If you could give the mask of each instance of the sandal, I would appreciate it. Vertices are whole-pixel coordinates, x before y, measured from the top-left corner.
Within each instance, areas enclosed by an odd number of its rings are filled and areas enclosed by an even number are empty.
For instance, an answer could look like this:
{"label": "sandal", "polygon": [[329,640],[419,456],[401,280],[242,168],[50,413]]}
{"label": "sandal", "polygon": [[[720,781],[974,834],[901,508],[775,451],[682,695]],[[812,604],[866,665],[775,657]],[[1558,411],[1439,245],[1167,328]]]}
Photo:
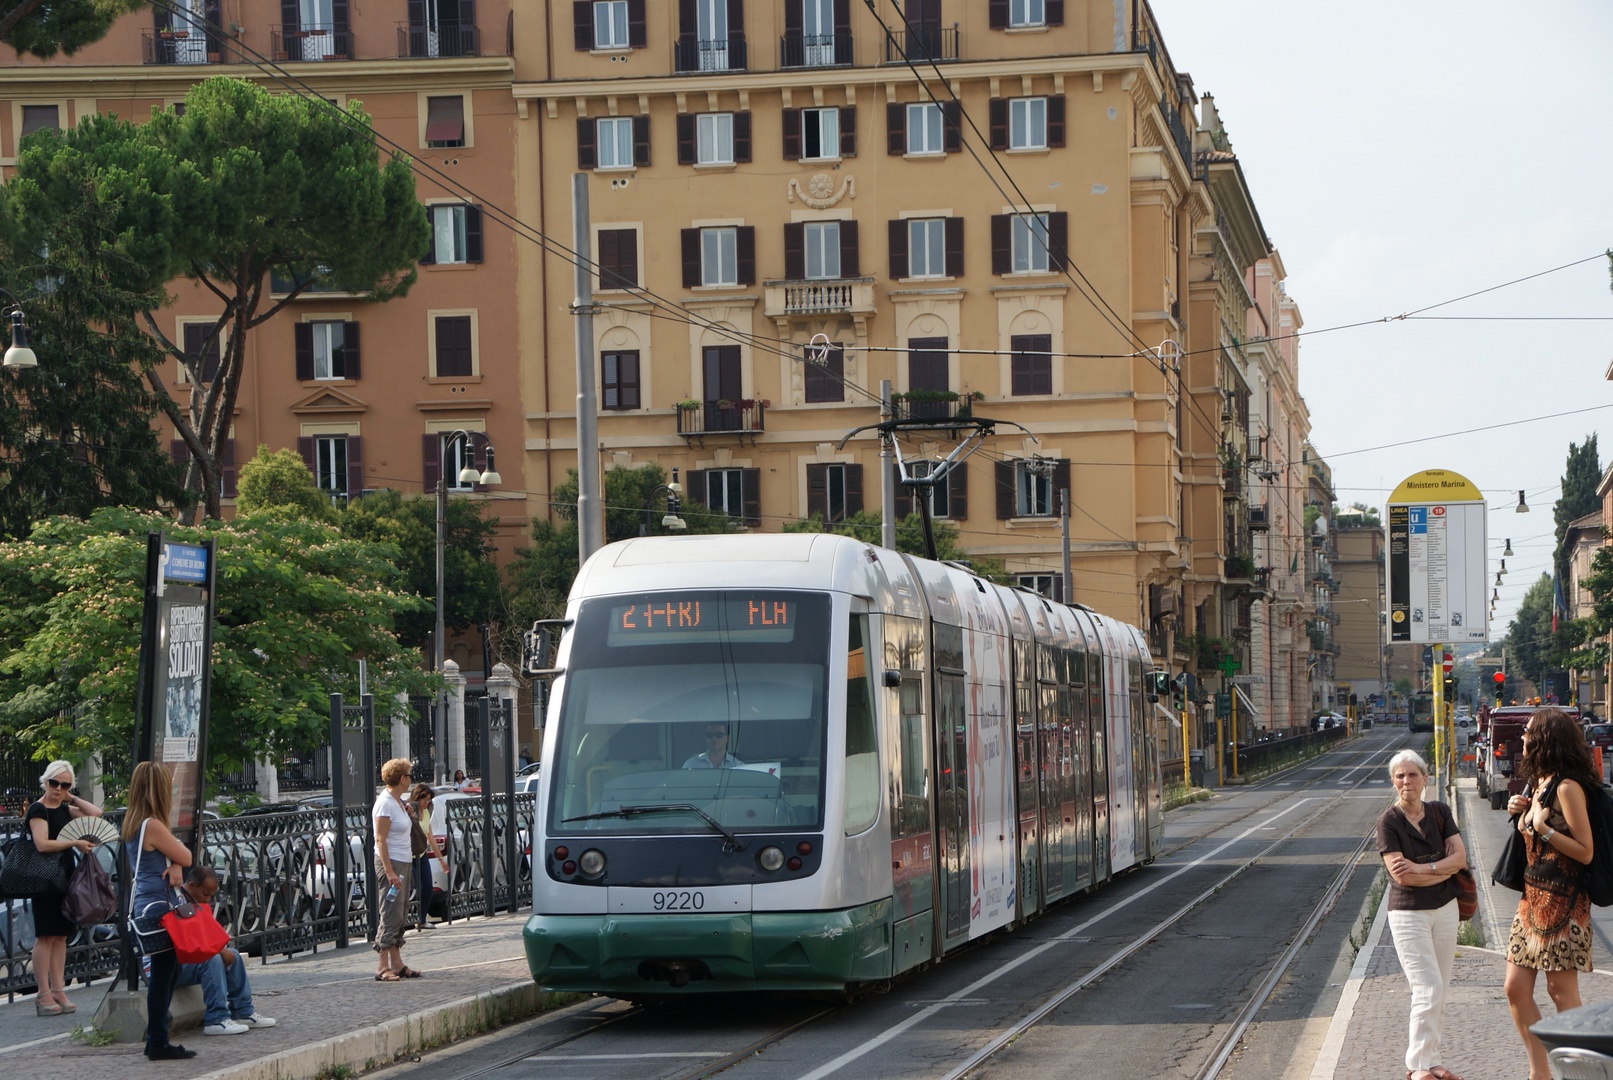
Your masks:
{"label": "sandal", "polygon": [[[413,979],[422,977],[422,972],[404,965],[397,974],[402,978],[409,979]],[[1450,1080],[1462,1080],[1458,1077],[1454,1077]]]}
{"label": "sandal", "polygon": [[378,982],[391,982],[400,981],[400,974],[389,971],[375,973],[374,980]]}
{"label": "sandal", "polygon": [[1463,1078],[1447,1069],[1443,1066],[1435,1066],[1427,1071],[1437,1080],[1463,1080]]}

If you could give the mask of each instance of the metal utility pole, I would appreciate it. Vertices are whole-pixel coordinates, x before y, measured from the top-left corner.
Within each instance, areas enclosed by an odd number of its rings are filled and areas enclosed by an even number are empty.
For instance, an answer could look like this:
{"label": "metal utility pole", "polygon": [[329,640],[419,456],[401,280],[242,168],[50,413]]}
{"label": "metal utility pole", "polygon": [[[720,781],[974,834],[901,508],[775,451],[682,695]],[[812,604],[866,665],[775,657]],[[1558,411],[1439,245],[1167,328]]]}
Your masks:
{"label": "metal utility pole", "polygon": [[1069,488],[1060,488],[1060,513],[1062,568],[1062,598],[1065,603],[1071,603],[1073,586],[1071,566]]}
{"label": "metal utility pole", "polygon": [[579,564],[583,563],[604,544],[597,427],[597,404],[594,386],[594,315],[600,310],[593,304],[592,291],[593,268],[587,173],[578,173],[573,176],[572,195],[574,224],[572,248],[575,254],[575,298],[570,311],[575,317],[575,348],[577,392],[578,514]]}
{"label": "metal utility pole", "polygon": [[[443,436],[439,433],[437,441],[439,478],[436,485],[435,606],[435,619],[433,641],[433,672],[440,676],[443,672],[445,656],[444,599],[446,523],[446,464],[443,449]],[[437,693],[433,708],[433,751],[435,779],[439,783],[445,783],[449,775],[447,768],[447,690]]]}
{"label": "metal utility pole", "polygon": [[[886,434],[881,437],[881,547],[892,550],[896,550],[896,526],[895,515],[897,478],[893,446],[894,435]],[[890,380],[880,380],[881,421],[893,420]]]}

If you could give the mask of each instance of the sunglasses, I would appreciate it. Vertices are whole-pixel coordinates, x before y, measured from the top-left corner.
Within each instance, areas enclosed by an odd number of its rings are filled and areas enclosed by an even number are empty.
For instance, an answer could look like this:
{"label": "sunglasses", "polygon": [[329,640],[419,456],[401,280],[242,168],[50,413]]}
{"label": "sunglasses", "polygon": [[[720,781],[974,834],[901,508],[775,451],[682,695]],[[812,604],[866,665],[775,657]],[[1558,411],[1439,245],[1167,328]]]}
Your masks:
{"label": "sunglasses", "polygon": [[53,789],[68,790],[73,786],[74,781],[59,781],[53,778],[46,781],[47,785]]}

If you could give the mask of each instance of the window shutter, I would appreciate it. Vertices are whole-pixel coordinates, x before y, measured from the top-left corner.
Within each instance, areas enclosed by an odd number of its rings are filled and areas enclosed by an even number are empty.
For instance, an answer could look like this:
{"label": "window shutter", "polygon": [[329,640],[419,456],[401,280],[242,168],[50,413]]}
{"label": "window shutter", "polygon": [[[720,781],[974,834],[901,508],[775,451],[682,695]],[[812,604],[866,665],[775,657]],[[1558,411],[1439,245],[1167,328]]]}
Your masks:
{"label": "window shutter", "polygon": [[1052,480],[1052,508],[1055,516],[1060,513],[1059,490],[1069,489],[1071,484],[1071,462],[1067,459],[1060,459],[1055,465]]}
{"label": "window shutter", "polygon": [[1065,5],[1064,0],[1046,0],[1045,7],[1045,21],[1047,26],[1060,26],[1064,24],[1064,13]]}
{"label": "window shutter", "polygon": [[901,155],[905,153],[905,125],[906,105],[902,103],[888,103],[886,108],[887,122],[887,155]]}
{"label": "window shutter", "polygon": [[175,465],[182,467],[187,465],[191,456],[187,445],[183,439],[170,440],[170,454]]}
{"label": "window shutter", "polygon": [[645,48],[647,44],[647,33],[646,0],[628,0],[628,15],[629,45],[633,48]]}
{"label": "window shutter", "polygon": [[343,323],[343,338],[344,378],[357,381],[361,376],[360,343],[360,327],[357,321],[348,321]]}
{"label": "window shutter", "polygon": [[707,505],[706,470],[689,469],[682,472],[682,481],[684,485],[686,494],[698,505],[703,507]]}
{"label": "window shutter", "polygon": [[[490,441],[485,434],[478,432],[470,432],[472,465],[479,472],[486,471],[486,449]],[[476,481],[471,489],[475,492],[485,492],[489,490],[488,486]]]}
{"label": "window shutter", "polygon": [[315,446],[315,439],[311,437],[298,437],[297,442],[297,450],[304,463],[312,473],[316,471]]}
{"label": "window shutter", "polygon": [[647,167],[651,164],[650,151],[650,117],[646,115],[633,117],[634,162],[635,166]]}
{"label": "window shutter", "polygon": [[350,500],[358,498],[364,486],[361,437],[349,435],[346,439],[347,473],[347,492]]}
{"label": "window shutter", "polygon": [[696,161],[696,117],[692,114],[683,113],[676,117],[677,162],[681,165],[693,165]]}
{"label": "window shutter", "polygon": [[826,520],[828,516],[827,487],[827,465],[810,463],[806,465],[807,488],[807,514],[809,518],[815,515]]}
{"label": "window shutter", "polygon": [[693,288],[702,284],[701,268],[701,229],[681,229],[682,282],[684,288]]}
{"label": "window shutter", "polygon": [[1061,570],[1052,575],[1052,597],[1053,601],[1060,603],[1066,602],[1063,593],[1063,574]]}
{"label": "window shutter", "polygon": [[744,523],[753,526],[760,526],[760,468],[747,468],[741,470],[741,484]]}
{"label": "window shutter", "polygon": [[844,466],[845,500],[845,510],[847,518],[863,511],[863,499],[862,478],[863,466],[859,464],[849,464]]}
{"label": "window shutter", "polygon": [[751,141],[751,115],[749,111],[734,112],[732,124],[733,158],[736,163],[748,163],[752,160]]}
{"label": "window shutter", "polygon": [[888,221],[889,269],[889,277],[894,280],[899,280],[909,276],[909,255],[908,248],[909,224],[904,218]]}
{"label": "window shutter", "polygon": [[901,482],[896,469],[892,466],[890,473],[896,488],[895,493],[895,517],[898,524],[906,519],[915,509],[915,504],[913,496],[914,489]]}
{"label": "window shutter", "polygon": [[991,215],[992,275],[1005,275],[1011,272],[1012,262],[1011,215]]}
{"label": "window shutter", "polygon": [[729,41],[731,46],[742,45],[744,38],[744,9],[743,0],[727,0],[727,21],[729,32]]}
{"label": "window shutter", "polygon": [[962,117],[961,104],[956,100],[942,102],[943,130],[943,148],[946,153],[957,153],[962,151]]}
{"label": "window shutter", "polygon": [[753,285],[756,281],[755,226],[738,226],[736,230],[736,260],[737,284],[741,286]]}
{"label": "window shutter", "polygon": [[599,288],[603,290],[617,288],[617,274],[618,230],[600,230],[597,234],[597,258]]}
{"label": "window shutter", "polygon": [[1049,265],[1052,270],[1061,272],[1065,270],[1068,259],[1067,252],[1067,212],[1051,212],[1049,216]]}
{"label": "window shutter", "polygon": [[945,240],[945,271],[948,277],[962,277],[964,273],[964,219],[960,217],[945,218],[944,228]]}
{"label": "window shutter", "polygon": [[578,156],[578,169],[594,169],[597,165],[596,142],[596,123],[594,119],[580,116],[577,120]]}
{"label": "window shutter", "polygon": [[593,8],[593,0],[574,0],[574,46],[577,51],[591,51],[594,45]]}
{"label": "window shutter", "polygon": [[634,351],[619,354],[618,377],[618,385],[621,409],[636,409],[640,407],[639,375],[639,353]]}
{"label": "window shutter", "polygon": [[478,206],[473,205],[465,207],[466,259],[467,263],[479,263],[483,261],[482,209]]}
{"label": "window shutter", "polygon": [[859,235],[857,221],[853,219],[840,221],[838,230],[840,243],[841,264],[840,269],[842,279],[860,277]]}
{"label": "window shutter", "polygon": [[988,111],[988,124],[991,149],[1008,149],[1008,118],[1009,108],[1007,99],[995,98],[989,100]]}
{"label": "window shutter", "polygon": [[620,406],[619,380],[620,376],[620,353],[607,352],[601,354],[601,389],[600,408],[606,410],[617,410]]}
{"label": "window shutter", "polygon": [[235,497],[237,493],[237,472],[235,454],[235,439],[225,439],[219,460],[220,474],[220,497]]}
{"label": "window shutter", "polygon": [[423,486],[426,493],[434,493],[440,479],[441,455],[440,435],[433,433],[422,435],[423,471]]}
{"label": "window shutter", "polygon": [[311,323],[294,323],[295,374],[298,381],[311,381],[314,377],[313,339],[313,328]]}
{"label": "window shutter", "polygon": [[954,520],[965,520],[967,516],[967,483],[968,477],[966,461],[959,461],[950,470],[946,481],[948,490],[948,518]]}
{"label": "window shutter", "polygon": [[154,26],[155,30],[160,31],[171,29],[172,21],[172,17],[171,13],[158,7],[154,7]]}
{"label": "window shutter", "polygon": [[1049,147],[1065,147],[1065,95],[1054,95],[1047,98],[1047,139]]}
{"label": "window shutter", "polygon": [[[337,33],[344,34],[349,30],[349,0],[332,0],[332,14],[333,28]],[[351,48],[349,44],[348,48],[349,52]],[[341,51],[338,45],[338,52]]]}
{"label": "window shutter", "polygon": [[1013,462],[998,461],[994,464],[996,516],[999,520],[1011,519],[1016,516],[1017,493],[1016,488],[1016,468]]}
{"label": "window shutter", "polygon": [[698,27],[696,8],[696,0],[679,0],[679,36],[680,42],[692,43],[696,40]]}
{"label": "window shutter", "polygon": [[988,9],[988,26],[992,29],[1004,29],[1008,27],[1010,18],[1009,11],[1009,0],[989,0]]}
{"label": "window shutter", "polygon": [[435,219],[436,207],[426,206],[428,229],[428,246],[426,254],[419,262],[423,265],[431,265],[436,263],[435,232]]}
{"label": "window shutter", "polygon": [[855,157],[857,153],[856,126],[856,109],[852,105],[839,108],[840,146],[840,157]]}
{"label": "window shutter", "polygon": [[299,0],[281,0],[282,42],[282,49],[289,53],[295,46],[287,40],[300,31]]}
{"label": "window shutter", "polygon": [[799,222],[784,224],[785,270],[784,276],[786,280],[799,281],[805,279],[804,224]]}
{"label": "window shutter", "polygon": [[[833,16],[834,20],[834,32],[836,36],[849,38],[851,31],[850,0],[834,0]],[[841,61],[837,54],[836,63],[849,62],[849,58],[845,61]]]}
{"label": "window shutter", "polygon": [[782,109],[783,147],[783,157],[787,160],[799,160],[801,156],[800,110],[795,108]]}
{"label": "window shutter", "polygon": [[475,0],[457,0],[458,27],[445,28],[445,32],[450,35],[450,40],[457,44],[464,42],[462,50],[465,55],[469,55],[474,51],[469,46],[470,42],[460,36],[464,31],[477,25],[476,19]]}

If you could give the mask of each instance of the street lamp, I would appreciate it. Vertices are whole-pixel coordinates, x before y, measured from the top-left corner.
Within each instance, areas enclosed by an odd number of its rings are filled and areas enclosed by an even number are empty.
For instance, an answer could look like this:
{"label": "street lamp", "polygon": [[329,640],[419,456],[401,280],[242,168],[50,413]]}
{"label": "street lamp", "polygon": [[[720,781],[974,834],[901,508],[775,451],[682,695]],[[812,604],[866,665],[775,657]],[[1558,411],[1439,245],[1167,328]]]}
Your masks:
{"label": "street lamp", "polygon": [[[486,470],[480,473],[473,467],[472,434],[463,429],[438,433],[439,465],[436,489],[436,555],[435,578],[436,591],[434,645],[434,672],[442,674],[445,659],[444,594],[447,494],[446,477],[448,445],[462,439],[466,451],[457,479],[459,483],[495,485],[503,482],[495,467],[494,450],[490,443],[486,447]],[[435,757],[439,782],[446,777],[446,737],[439,739]],[[445,694],[439,701],[441,715],[446,717]]]}
{"label": "street lamp", "polygon": [[647,496],[644,508],[644,521],[640,524],[639,536],[647,536],[652,510],[652,505],[657,495],[663,492],[667,494],[666,507],[667,511],[661,522],[662,527],[672,531],[683,531],[687,529],[687,523],[678,515],[681,507],[679,496],[684,489],[678,480],[678,468],[673,467],[670,483],[658,485]]}
{"label": "street lamp", "polygon": [[1521,513],[1529,513],[1530,509],[1526,502],[1525,494],[1525,490],[1519,490],[1519,502],[1514,512]]}
{"label": "street lamp", "polygon": [[13,305],[10,313],[11,329],[11,345],[5,352],[1,363],[6,370],[18,370],[37,367],[37,358],[27,343],[26,329],[20,303],[7,291],[0,289],[0,295],[4,295]]}

